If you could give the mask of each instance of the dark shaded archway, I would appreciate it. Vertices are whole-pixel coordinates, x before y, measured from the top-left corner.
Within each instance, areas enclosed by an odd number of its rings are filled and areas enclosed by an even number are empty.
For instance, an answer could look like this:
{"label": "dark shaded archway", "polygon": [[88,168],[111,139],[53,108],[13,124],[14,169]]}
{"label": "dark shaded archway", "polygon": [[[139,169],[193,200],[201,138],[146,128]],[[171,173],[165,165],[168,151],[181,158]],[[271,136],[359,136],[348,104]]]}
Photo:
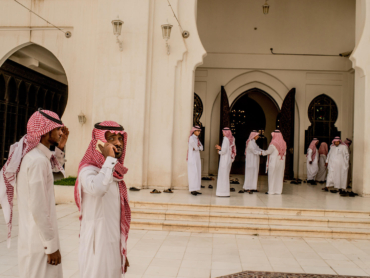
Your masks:
{"label": "dark shaded archway", "polygon": [[[24,47],[28,49],[23,53],[21,49],[14,53],[1,65],[0,70],[0,168],[7,161],[10,146],[20,139],[27,133],[27,123],[29,118],[38,108],[42,108],[54,111],[61,117],[66,107],[68,95],[68,86],[66,82],[60,82],[58,78],[66,74],[65,73],[56,57],[52,53],[40,46],[34,45]],[[35,66],[37,63],[27,66],[27,55],[38,55],[34,60],[39,62],[39,66]],[[43,62],[56,66],[56,70],[52,67],[46,66]]]}
{"label": "dark shaded archway", "polygon": [[[276,116],[280,110],[278,105],[274,99],[265,92],[257,88],[254,88],[243,93],[234,100],[230,107],[230,118],[231,128],[236,141],[237,152],[237,156],[233,164],[231,171],[232,174],[244,174],[245,170],[245,146],[251,131],[254,130],[267,130],[269,134],[275,126]],[[264,160],[261,158],[261,169],[260,173],[264,173]],[[270,137],[268,133],[267,137]]]}

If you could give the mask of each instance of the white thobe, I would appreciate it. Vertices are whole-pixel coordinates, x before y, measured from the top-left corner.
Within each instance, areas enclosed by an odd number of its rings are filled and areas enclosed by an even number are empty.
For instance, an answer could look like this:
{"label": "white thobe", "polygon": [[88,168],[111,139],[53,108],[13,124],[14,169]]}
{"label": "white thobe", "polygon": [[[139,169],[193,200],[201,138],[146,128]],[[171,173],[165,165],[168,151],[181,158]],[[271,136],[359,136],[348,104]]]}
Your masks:
{"label": "white thobe", "polygon": [[263,155],[269,155],[268,162],[268,194],[275,194],[279,195],[282,194],[283,186],[284,174],[285,166],[286,152],[284,155],[282,160],[281,158],[278,151],[275,146],[270,144],[269,148],[265,151],[264,150]]}
{"label": "white thobe", "polygon": [[246,151],[245,168],[245,178],[244,182],[243,189],[248,190],[257,190],[257,186],[259,170],[260,162],[260,156],[263,151],[259,148],[254,139],[252,139],[249,143]]}
{"label": "white thobe", "polygon": [[349,163],[349,156],[348,147],[344,145],[339,145],[338,147],[334,145],[335,146],[331,146],[326,162],[328,163],[328,173],[326,186],[331,187],[333,186],[338,189],[346,189],[347,185],[347,179]]}
{"label": "white thobe", "polygon": [[230,172],[232,164],[231,152],[230,142],[229,144],[229,139],[225,137],[223,137],[223,141],[221,150],[219,151],[220,159],[218,172],[216,196],[224,197],[229,196],[230,196]]}
{"label": "white thobe", "polygon": [[[19,218],[18,252],[19,268],[19,277],[24,278],[63,278],[61,263],[56,266],[47,263],[47,254],[51,254],[60,249],[57,221],[55,206],[54,184],[53,171],[57,172],[60,169],[52,169],[50,159],[53,153],[44,145],[39,142],[38,146],[25,155],[21,164],[20,170],[17,176],[16,185],[18,202]],[[64,153],[56,147],[54,155],[62,166],[65,162],[64,157]]]}
{"label": "white thobe", "polygon": [[122,278],[120,243],[120,196],[118,184],[119,180],[113,177],[113,169],[117,162],[117,158],[108,157],[107,158],[101,169],[93,166],[88,166],[82,169],[79,175],[80,188],[82,188],[82,216],[80,236],[79,262],[80,278]]}
{"label": "white thobe", "polygon": [[319,181],[326,181],[327,172],[327,168],[325,164],[326,162],[327,156],[323,154],[321,154],[319,160],[319,168],[318,172],[316,176],[316,180]]}
{"label": "white thobe", "polygon": [[[307,179],[308,181],[313,180],[315,180],[318,172],[319,167],[318,164],[319,153],[317,149],[316,150],[316,154],[314,160],[312,160],[312,149],[309,148],[307,151]],[[309,163],[312,162],[311,164]]]}
{"label": "white thobe", "polygon": [[203,151],[203,147],[202,145],[198,146],[198,138],[197,136],[193,134],[189,139],[188,148],[188,174],[189,190],[190,192],[195,191],[197,191],[201,189],[201,164],[200,151]]}

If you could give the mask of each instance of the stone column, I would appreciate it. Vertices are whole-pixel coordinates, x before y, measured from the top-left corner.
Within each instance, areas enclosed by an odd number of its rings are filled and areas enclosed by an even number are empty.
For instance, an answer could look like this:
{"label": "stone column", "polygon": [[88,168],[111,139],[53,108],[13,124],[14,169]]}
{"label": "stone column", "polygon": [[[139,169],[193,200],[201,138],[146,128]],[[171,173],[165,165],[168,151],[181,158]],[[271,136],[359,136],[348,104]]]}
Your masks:
{"label": "stone column", "polygon": [[354,116],[353,161],[353,191],[365,197],[370,197],[370,117],[370,94],[368,91],[370,87],[370,43],[369,39],[370,35],[370,4],[363,0],[356,0],[356,46],[350,59],[353,63],[353,67],[355,71]]}

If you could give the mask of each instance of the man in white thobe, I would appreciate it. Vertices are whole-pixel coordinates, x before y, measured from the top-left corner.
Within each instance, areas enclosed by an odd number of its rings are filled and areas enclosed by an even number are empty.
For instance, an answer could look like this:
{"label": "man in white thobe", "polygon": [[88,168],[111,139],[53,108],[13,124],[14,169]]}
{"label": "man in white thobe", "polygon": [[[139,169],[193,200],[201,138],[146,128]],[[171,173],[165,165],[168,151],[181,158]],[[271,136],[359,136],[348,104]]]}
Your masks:
{"label": "man in white thobe", "polygon": [[221,197],[230,197],[230,173],[231,167],[236,155],[235,138],[233,137],[230,129],[226,127],[222,130],[223,134],[223,138],[222,147],[216,144],[216,149],[220,155],[220,159],[217,180],[217,185],[216,196]]}
{"label": "man in white thobe", "polygon": [[315,138],[314,138],[310,144],[307,153],[306,158],[307,156],[307,183],[309,183],[312,185],[316,185],[316,181],[315,183],[317,173],[318,173],[319,168],[318,161],[319,158],[317,146],[319,142],[319,140]]}
{"label": "man in white thobe", "polygon": [[268,173],[268,192],[265,194],[278,195],[282,194],[283,186],[286,152],[286,143],[284,140],[282,135],[279,130],[275,130],[272,134],[272,140],[267,150],[262,152],[264,156],[268,155],[266,170]]}
{"label": "man in white thobe", "polygon": [[345,190],[347,186],[347,179],[349,163],[349,156],[348,147],[341,141],[340,137],[335,137],[330,148],[327,159],[326,163],[328,168],[328,173],[326,185],[327,188],[334,187],[335,189],[330,191],[333,193],[341,192]]}
{"label": "man in white thobe", "polygon": [[253,194],[253,192],[258,192],[257,189],[258,178],[260,162],[260,155],[262,155],[263,150],[259,148],[256,142],[259,137],[259,133],[256,131],[252,131],[246,143],[246,147],[245,156],[246,154],[245,163],[245,177],[243,189],[238,192],[241,193],[248,192],[249,194]]}
{"label": "man in white thobe", "polygon": [[75,195],[76,203],[81,213],[81,222],[80,241],[79,260],[80,278],[122,278],[122,272],[126,272],[129,265],[127,258],[127,241],[131,216],[128,200],[127,190],[123,177],[127,170],[124,166],[124,159],[126,151],[127,135],[122,126],[112,121],[106,121],[95,125],[91,142],[79,166],[79,172],[75,187]]}
{"label": "man in white thobe", "polygon": [[192,195],[196,196],[200,194],[199,190],[201,189],[201,164],[200,151],[203,151],[203,146],[200,141],[199,137],[201,130],[200,126],[196,126],[192,128],[188,142],[188,154],[187,158],[188,170],[188,174],[189,190]]}
{"label": "man in white thobe", "polygon": [[[10,218],[7,226],[11,228],[12,218],[12,201],[11,185],[15,182],[17,193],[19,216],[18,253],[19,278],[63,278],[61,262],[60,248],[55,204],[53,172],[64,171],[62,167],[65,161],[63,150],[69,134],[68,129],[64,127],[57,114],[53,112],[40,109],[31,116],[27,126],[27,134],[20,141],[11,147],[9,158],[1,173],[0,187],[6,184],[9,203],[1,200],[6,220],[8,218],[7,214],[10,208]],[[53,154],[50,150],[50,146],[58,146]]]}

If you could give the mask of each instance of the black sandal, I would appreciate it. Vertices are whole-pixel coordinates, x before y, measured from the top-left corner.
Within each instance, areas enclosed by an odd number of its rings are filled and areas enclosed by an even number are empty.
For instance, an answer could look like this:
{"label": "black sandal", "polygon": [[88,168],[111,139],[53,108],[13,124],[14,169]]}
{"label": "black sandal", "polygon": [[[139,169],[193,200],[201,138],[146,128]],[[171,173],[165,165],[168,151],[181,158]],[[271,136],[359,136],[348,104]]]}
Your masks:
{"label": "black sandal", "polygon": [[139,191],[141,190],[135,187],[130,187],[130,189],[128,190],[133,191]]}
{"label": "black sandal", "polygon": [[155,189],[153,189],[150,193],[154,194],[158,194],[162,192]]}
{"label": "black sandal", "polygon": [[213,186],[211,185],[208,186],[209,189],[213,189]]}
{"label": "black sandal", "polygon": [[198,195],[196,191],[192,191],[191,194],[195,196],[197,196]]}
{"label": "black sandal", "polygon": [[235,188],[230,188],[231,193],[232,192],[235,192]]}
{"label": "black sandal", "polygon": [[237,193],[244,193],[246,191],[243,190],[241,190]]}
{"label": "black sandal", "polygon": [[205,186],[201,185],[201,188],[205,188]]}
{"label": "black sandal", "polygon": [[167,189],[162,192],[166,193],[172,193],[174,192],[170,189]]}

